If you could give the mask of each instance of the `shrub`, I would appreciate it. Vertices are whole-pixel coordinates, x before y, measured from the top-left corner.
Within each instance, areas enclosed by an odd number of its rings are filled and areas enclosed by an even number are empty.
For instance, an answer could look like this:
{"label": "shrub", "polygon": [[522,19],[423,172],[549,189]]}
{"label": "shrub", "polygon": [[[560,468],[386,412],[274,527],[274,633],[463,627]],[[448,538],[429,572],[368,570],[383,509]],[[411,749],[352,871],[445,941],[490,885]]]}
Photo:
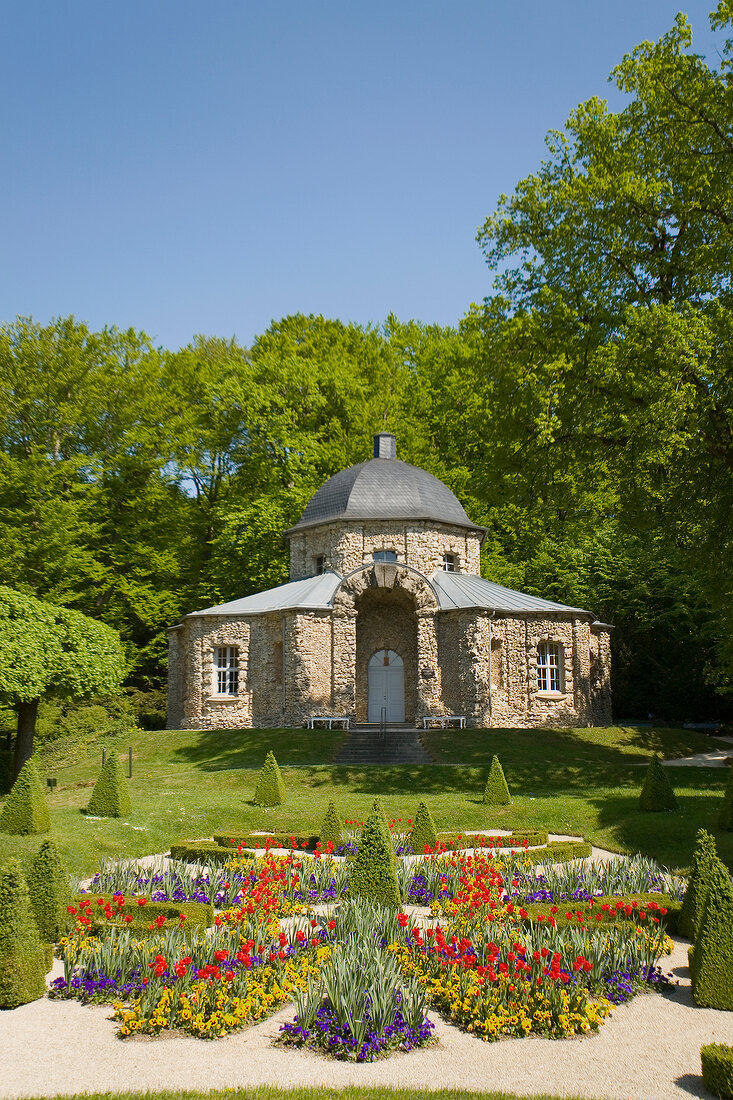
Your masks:
{"label": "shrub", "polygon": [[422,854],[426,848],[435,849],[437,842],[437,834],[435,824],[431,812],[424,801],[420,801],[416,814],[410,838],[410,844],[414,853]]}
{"label": "shrub", "polygon": [[0,1008],[11,1008],[38,999],[44,995],[47,954],[46,945],[41,942],[35,921],[27,886],[17,861],[11,858],[0,872]]}
{"label": "shrub", "polygon": [[[237,854],[236,850],[228,849],[218,844],[204,841],[184,842],[171,845],[170,850],[171,859],[194,863],[203,863],[213,865],[224,865]],[[246,858],[246,853],[242,853],[242,857]]]}
{"label": "shrub", "polygon": [[733,883],[727,869],[716,856],[711,869],[709,884],[695,946],[691,969],[693,998],[697,1004],[722,1010],[733,1010]]}
{"label": "shrub", "polygon": [[343,844],[343,839],[342,826],[333,801],[329,801],[328,807],[322,825],[320,835],[320,840],[324,846],[331,842],[335,848]]}
{"label": "shrub", "polygon": [[396,876],[396,859],[384,813],[380,803],[375,802],[373,811],[365,823],[361,837],[357,854],[353,861],[348,890],[349,895],[362,897],[392,908],[398,908],[400,904],[400,894]]}
{"label": "shrub", "polygon": [[68,875],[64,867],[54,839],[46,839],[41,845],[31,863],[27,878],[30,897],[35,919],[41,938],[50,943],[56,943],[71,926],[73,922],[67,910],[72,898]]}
{"label": "shrub", "polygon": [[716,857],[716,848],[714,838],[701,828],[696,835],[696,844],[693,856],[691,873],[683,900],[679,920],[679,932],[692,940],[696,939],[708,890],[711,868]]}
{"label": "shrub", "polygon": [[0,817],[0,832],[16,835],[31,835],[49,831],[51,826],[47,802],[42,788],[35,758],[29,758],[21,769]]}
{"label": "shrub", "polygon": [[273,752],[268,750],[263,767],[258,776],[253,800],[255,804],[262,806],[273,806],[282,804],[285,800],[285,786]]}
{"label": "shrub", "polygon": [[483,795],[483,803],[490,805],[507,805],[511,803],[511,796],[499,758],[494,754]]}
{"label": "shrub", "polygon": [[733,768],[729,768],[727,782],[723,798],[723,803],[718,818],[718,824],[721,829],[728,831],[733,830]]}
{"label": "shrub", "polygon": [[[214,907],[208,902],[155,902],[148,900],[141,906],[136,898],[126,898],[122,905],[118,904],[114,895],[85,894],[74,897],[72,907],[77,910],[76,916],[91,920],[91,931],[94,935],[107,926],[127,928],[135,934],[144,935],[158,918],[164,917],[165,921],[179,920],[183,914],[186,927],[206,928],[214,925]],[[124,919],[132,916],[132,921]]]}
{"label": "shrub", "polygon": [[647,812],[673,811],[677,809],[677,801],[666,771],[662,765],[657,754],[654,754],[645,774],[639,799],[639,810]]}
{"label": "shrub", "polygon": [[527,846],[535,846],[548,845],[548,835],[546,831],[537,830],[527,831],[522,830],[503,835],[480,833],[438,832],[437,837],[439,845],[460,849],[475,847],[477,843],[482,847],[493,847],[497,849],[523,846],[526,839]]}
{"label": "shrub", "polygon": [[728,1099],[733,1097],[733,1046],[714,1043],[703,1046],[700,1050],[703,1081],[706,1087],[714,1096]]}
{"label": "shrub", "polygon": [[314,849],[321,838],[315,834],[272,832],[255,834],[251,833],[240,834],[235,832],[225,834],[215,834],[213,839],[219,845],[228,849],[236,849],[241,846],[245,848],[266,848],[268,840],[270,848],[299,848]]}
{"label": "shrub", "polygon": [[101,769],[86,810],[88,814],[101,817],[120,817],[129,814],[131,810],[131,802],[126,779],[117,753],[113,750]]}

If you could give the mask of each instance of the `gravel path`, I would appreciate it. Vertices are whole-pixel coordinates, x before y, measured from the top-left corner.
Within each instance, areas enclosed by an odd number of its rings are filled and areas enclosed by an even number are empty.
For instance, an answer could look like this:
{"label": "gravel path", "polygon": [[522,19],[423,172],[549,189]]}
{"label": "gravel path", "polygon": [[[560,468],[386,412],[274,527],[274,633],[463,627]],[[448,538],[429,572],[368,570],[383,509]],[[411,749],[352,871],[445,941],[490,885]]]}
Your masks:
{"label": "gravel path", "polygon": [[[0,1099],[100,1091],[227,1088],[273,1084],[283,1088],[310,1085],[338,1087],[355,1084],[434,1089],[503,1090],[521,1095],[544,1094],[581,1096],[593,1100],[661,1100],[692,1097],[710,1098],[700,1075],[700,1046],[711,1041],[733,1044],[733,1013],[700,1008],[692,1003],[687,966],[687,941],[676,939],[674,954],[661,962],[665,972],[671,972],[678,985],[669,995],[645,994],[617,1009],[597,1034],[569,1040],[512,1039],[486,1044],[431,1013],[439,1043],[429,1048],[364,1065],[335,1062],[310,1053],[271,1046],[282,1022],[292,1018],[292,1005],[254,1027],[211,1043],[180,1035],[119,1041],[109,1007],[45,999],[0,1013]],[[594,848],[594,859],[613,858],[613,854]],[[62,964],[57,959],[48,981],[62,973]]]}
{"label": "gravel path", "polygon": [[[210,1043],[181,1035],[152,1039],[118,1040],[108,1007],[44,999],[0,1014],[0,1097],[49,1096],[87,1091],[224,1088],[274,1084],[284,1088],[307,1084],[340,1087],[350,1084],[402,1086],[432,1090],[437,1088],[503,1090],[520,1094],[544,1093],[625,1100],[668,1100],[675,1097],[709,1097],[700,1077],[699,1047],[708,1042],[733,1043],[733,1014],[694,1006],[689,988],[686,961],[687,942],[680,940],[665,965],[680,983],[671,995],[645,994],[618,1008],[597,1034],[571,1040],[512,1039],[486,1044],[431,1013],[439,1041],[434,1047],[363,1066],[330,1061],[321,1056],[271,1046],[281,1023],[292,1017],[292,1007],[243,1032]],[[62,969],[57,961],[53,977]]]}

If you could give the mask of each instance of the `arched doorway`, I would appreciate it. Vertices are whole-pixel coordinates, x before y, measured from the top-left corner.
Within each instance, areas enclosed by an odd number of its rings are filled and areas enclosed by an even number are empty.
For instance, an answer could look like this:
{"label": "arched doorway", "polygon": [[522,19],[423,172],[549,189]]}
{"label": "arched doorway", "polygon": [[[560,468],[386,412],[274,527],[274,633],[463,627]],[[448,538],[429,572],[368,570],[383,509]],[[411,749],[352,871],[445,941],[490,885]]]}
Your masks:
{"label": "arched doorway", "polygon": [[404,722],[405,716],[404,671],[402,658],[395,651],[383,649],[373,654],[368,663],[368,722],[380,722],[384,711],[387,722]]}

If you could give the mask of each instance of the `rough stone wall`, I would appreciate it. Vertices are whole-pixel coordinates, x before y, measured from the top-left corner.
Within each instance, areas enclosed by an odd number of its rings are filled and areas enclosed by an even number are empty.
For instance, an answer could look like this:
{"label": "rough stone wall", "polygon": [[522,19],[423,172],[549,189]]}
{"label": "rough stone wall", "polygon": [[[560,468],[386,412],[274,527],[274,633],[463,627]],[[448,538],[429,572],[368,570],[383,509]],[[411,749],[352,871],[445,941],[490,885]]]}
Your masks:
{"label": "rough stone wall", "polygon": [[183,638],[184,626],[177,626],[170,629],[168,635],[168,677],[167,700],[167,715],[166,728],[171,729],[180,729],[184,716],[184,704],[186,693],[186,683]]}
{"label": "rough stone wall", "polygon": [[332,714],[332,626],[330,612],[303,612],[289,611],[284,613],[285,633],[283,664],[285,683],[285,724],[289,726],[302,726],[307,718],[315,714]]}
{"label": "rough stone wall", "polygon": [[417,644],[417,625],[414,601],[399,589],[374,588],[364,592],[356,598],[356,720],[365,723],[368,719],[368,662],[372,655],[380,649],[392,649],[402,658],[404,670],[405,708],[405,721],[414,721],[417,705],[418,657]]}
{"label": "rough stone wall", "polygon": [[[233,616],[193,616],[185,619],[182,625],[179,658],[184,665],[187,689],[180,728],[206,729],[225,728],[247,728],[252,726],[251,696],[249,678],[250,621]],[[220,646],[237,646],[239,650],[239,690],[236,696],[220,696],[215,693],[215,650]]]}
{"label": "rough stone wall", "polygon": [[589,649],[590,685],[589,693],[591,722],[596,725],[606,726],[612,724],[612,698],[610,674],[611,666],[610,629],[605,624],[595,623],[590,626]]}
{"label": "rough stone wall", "polygon": [[281,613],[275,613],[250,617],[250,646],[251,658],[248,663],[249,671],[248,685],[252,701],[251,706],[252,726],[257,727],[278,727],[283,725],[283,634]]}
{"label": "rough stone wall", "polygon": [[397,555],[398,562],[412,566],[428,576],[442,568],[444,553],[452,553],[456,559],[456,571],[478,575],[480,571],[480,536],[466,529],[439,524],[397,521],[353,523],[340,521],[307,528],[290,536],[291,579],[314,575],[316,570],[316,558],[323,557],[325,570],[332,570],[345,575],[371,559],[376,550],[393,550]]}

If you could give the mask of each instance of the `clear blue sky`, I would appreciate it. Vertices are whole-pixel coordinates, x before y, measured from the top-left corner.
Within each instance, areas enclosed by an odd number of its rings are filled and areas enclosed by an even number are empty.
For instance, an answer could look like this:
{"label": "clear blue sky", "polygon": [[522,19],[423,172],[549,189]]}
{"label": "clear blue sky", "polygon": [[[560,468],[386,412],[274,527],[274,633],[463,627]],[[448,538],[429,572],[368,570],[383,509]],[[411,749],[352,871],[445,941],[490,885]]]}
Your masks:
{"label": "clear blue sky", "polygon": [[[205,0],[6,0],[0,7],[3,44],[0,89],[3,166],[0,188],[0,321],[30,314],[40,321],[71,313],[91,324],[143,328],[162,345],[177,348],[197,333],[236,337],[246,345],[274,319],[296,311],[362,322],[382,321],[388,313],[451,325],[490,290],[491,277],[474,237],[496,199],[540,164],[546,130],[561,126],[575,104],[595,94],[622,102],[606,77],[625,52],[668,29],[681,5],[673,0],[389,0]],[[706,17],[715,0],[682,4],[693,22],[697,52],[710,54],[713,40]]]}

